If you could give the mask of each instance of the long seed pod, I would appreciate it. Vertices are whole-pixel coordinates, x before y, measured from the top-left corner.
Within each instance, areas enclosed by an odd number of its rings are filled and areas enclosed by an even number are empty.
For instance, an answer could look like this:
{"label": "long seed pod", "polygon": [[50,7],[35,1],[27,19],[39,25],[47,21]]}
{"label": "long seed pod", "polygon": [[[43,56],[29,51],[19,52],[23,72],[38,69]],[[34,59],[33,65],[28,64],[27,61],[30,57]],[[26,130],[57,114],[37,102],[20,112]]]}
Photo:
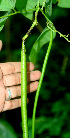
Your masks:
{"label": "long seed pod", "polygon": [[21,109],[22,123],[23,137],[24,138],[28,138],[28,134],[27,121],[27,75],[26,62],[26,51],[24,43],[24,41],[22,41],[22,45],[21,56]]}
{"label": "long seed pod", "polygon": [[40,90],[42,83],[45,71],[48,59],[52,45],[53,36],[52,38],[53,32],[51,30],[50,39],[49,46],[48,47],[44,61],[42,69],[41,77],[40,78],[38,87],[36,93],[34,105],[33,111],[32,124],[32,138],[34,138],[34,133],[35,119],[36,109],[39,95]]}

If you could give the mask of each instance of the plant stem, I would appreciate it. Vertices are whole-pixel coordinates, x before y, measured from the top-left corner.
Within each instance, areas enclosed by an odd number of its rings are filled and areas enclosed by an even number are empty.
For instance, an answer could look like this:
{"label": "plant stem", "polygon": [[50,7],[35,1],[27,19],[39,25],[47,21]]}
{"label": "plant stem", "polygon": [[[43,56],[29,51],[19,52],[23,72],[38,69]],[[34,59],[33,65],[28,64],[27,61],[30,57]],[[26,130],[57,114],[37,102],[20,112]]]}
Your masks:
{"label": "plant stem", "polygon": [[61,37],[62,37],[66,40],[68,41],[66,42],[70,42],[70,40],[68,40],[68,34],[67,36],[62,34],[62,33],[55,29],[55,28],[52,22],[51,23],[51,19],[50,21],[49,19],[44,13],[42,9],[40,9],[40,10],[46,19],[47,21],[47,28],[53,31],[54,32],[58,33],[60,36]]}
{"label": "plant stem", "polygon": [[28,10],[24,11],[25,10],[19,11],[15,11],[15,12],[8,15],[1,16],[0,19],[3,18],[11,16],[16,14],[21,13],[21,14],[24,13],[31,11],[35,11],[37,9],[32,9]]}
{"label": "plant stem", "polygon": [[34,138],[34,131],[35,119],[36,109],[39,95],[40,90],[42,83],[45,71],[48,59],[51,48],[52,44],[52,38],[53,40],[52,35],[53,32],[51,30],[50,40],[48,48],[46,54],[44,61],[43,67],[42,68],[42,72],[39,82],[38,87],[36,93],[34,105],[33,111],[32,124],[32,138]]}
{"label": "plant stem", "polygon": [[22,12],[19,11],[17,12],[15,12],[8,15],[2,16],[1,15],[0,19],[3,18],[11,16]]}
{"label": "plant stem", "polygon": [[37,23],[34,19],[34,23],[33,21],[32,25],[26,34],[22,39],[24,42],[26,40],[29,35],[31,31],[35,26]]}
{"label": "plant stem", "polygon": [[30,28],[26,34],[22,39],[24,42],[26,40],[32,30],[37,24],[37,17],[39,10],[39,1],[38,1],[37,5],[36,9],[37,7],[35,14],[35,19]]}

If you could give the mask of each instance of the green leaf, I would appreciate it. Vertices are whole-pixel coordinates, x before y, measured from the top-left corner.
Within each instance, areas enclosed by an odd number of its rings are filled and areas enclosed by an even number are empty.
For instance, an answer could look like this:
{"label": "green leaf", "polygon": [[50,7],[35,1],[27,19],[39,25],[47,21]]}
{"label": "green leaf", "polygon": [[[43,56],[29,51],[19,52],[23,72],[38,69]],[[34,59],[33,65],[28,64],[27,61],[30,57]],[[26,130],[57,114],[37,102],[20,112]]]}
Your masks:
{"label": "green leaf", "polygon": [[16,6],[17,10],[21,10],[20,11],[24,9],[25,11],[27,3],[28,0],[16,0]]}
{"label": "green leaf", "polygon": [[70,138],[70,132],[67,132],[63,134],[61,138]]}
{"label": "green leaf", "polygon": [[33,0],[23,0],[25,1],[21,0],[20,1],[18,0],[16,2],[16,6],[17,10],[23,11],[22,12],[22,14],[27,18],[31,20],[32,20],[33,14],[33,10],[30,9],[33,9],[36,5],[36,1],[35,0],[31,1]]}
{"label": "green leaf", "polygon": [[[43,132],[48,130],[51,137],[52,136],[58,136],[60,134],[62,126],[63,126],[63,120],[62,120],[59,118],[55,118],[47,117],[47,118],[43,116],[42,117],[36,118],[35,123],[35,134],[41,135]],[[28,125],[29,131],[31,134],[31,127],[32,123],[31,119],[28,119]]]}
{"label": "green leaf", "polygon": [[[47,31],[47,27],[46,27],[37,39],[34,44],[30,53],[29,60],[35,64],[36,63],[38,54],[40,50],[44,45],[50,41],[50,32],[52,31]],[[53,40],[55,38],[56,34],[57,33],[53,33]]]}
{"label": "green leaf", "polygon": [[9,11],[15,7],[16,0],[0,0],[0,11]]}
{"label": "green leaf", "polygon": [[59,7],[66,8],[70,8],[70,0],[59,0],[58,5]]}
{"label": "green leaf", "polygon": [[55,4],[60,0],[52,0],[52,3]]}
{"label": "green leaf", "polygon": [[[2,17],[4,18],[0,18],[0,31],[3,29],[5,22],[8,17]],[[12,14],[12,11],[8,11],[4,16],[6,16],[10,14],[11,12]]]}
{"label": "green leaf", "polygon": [[65,95],[65,98],[67,102],[70,102],[70,93],[67,92]]}
{"label": "green leaf", "polygon": [[[47,129],[43,127],[47,125],[47,118],[42,116],[43,117],[36,118],[35,121],[35,136],[37,134],[41,134],[42,132],[43,131]],[[31,132],[32,126],[32,119],[29,118],[28,121],[28,126],[29,134],[29,138],[31,138],[31,136],[32,130]],[[40,126],[41,126],[41,127],[40,128]],[[40,132],[40,130],[41,130],[41,131]]]}
{"label": "green leaf", "polygon": [[33,16],[33,12],[37,3],[37,0],[28,0],[27,3],[26,8],[26,12],[24,14],[24,11],[22,11],[24,16],[31,20],[32,20]]}
{"label": "green leaf", "polygon": [[0,31],[3,29],[4,25],[3,24],[0,28]]}
{"label": "green leaf", "polygon": [[18,137],[13,128],[7,121],[1,120],[0,121],[0,138],[18,138]]}
{"label": "green leaf", "polygon": [[29,11],[28,13],[27,11],[24,13],[22,12],[25,17],[31,20],[33,19],[33,11]]}
{"label": "green leaf", "polygon": [[60,113],[63,109],[63,103],[60,99],[59,101],[57,101],[53,104],[52,108],[52,112],[55,113]]}
{"label": "green leaf", "polygon": [[48,0],[50,1],[46,1],[45,8],[45,13],[47,13],[50,17],[52,13],[52,0]]}
{"label": "green leaf", "polygon": [[[0,26],[3,22],[5,22],[5,20],[8,18],[7,15],[11,14],[12,13],[12,11],[9,11],[4,15],[3,19],[2,17],[0,17]],[[5,17],[6,16],[6,17]]]}
{"label": "green leaf", "polygon": [[33,9],[36,5],[37,4],[37,0],[29,0],[27,1],[26,10],[28,10]]}
{"label": "green leaf", "polygon": [[[44,0],[40,0],[40,5],[43,5]],[[47,1],[48,1],[49,0],[47,0]]]}

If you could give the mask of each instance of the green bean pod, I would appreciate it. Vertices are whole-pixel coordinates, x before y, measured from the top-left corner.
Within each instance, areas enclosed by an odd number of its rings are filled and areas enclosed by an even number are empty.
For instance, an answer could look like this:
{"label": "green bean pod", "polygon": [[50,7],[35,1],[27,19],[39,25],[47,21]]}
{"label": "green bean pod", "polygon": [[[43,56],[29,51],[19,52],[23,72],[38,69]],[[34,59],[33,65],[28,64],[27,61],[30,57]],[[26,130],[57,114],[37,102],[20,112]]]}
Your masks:
{"label": "green bean pod", "polygon": [[21,109],[22,123],[23,137],[24,138],[28,138],[28,134],[27,121],[27,74],[26,61],[26,51],[25,46],[23,41],[22,42],[21,58]]}
{"label": "green bean pod", "polygon": [[34,138],[34,133],[35,119],[36,109],[39,95],[40,90],[42,83],[45,71],[48,60],[48,59],[52,45],[53,36],[53,32],[51,30],[50,39],[49,45],[45,56],[45,57],[42,69],[41,77],[40,78],[38,86],[36,93],[34,105],[33,111],[32,124],[32,138]]}

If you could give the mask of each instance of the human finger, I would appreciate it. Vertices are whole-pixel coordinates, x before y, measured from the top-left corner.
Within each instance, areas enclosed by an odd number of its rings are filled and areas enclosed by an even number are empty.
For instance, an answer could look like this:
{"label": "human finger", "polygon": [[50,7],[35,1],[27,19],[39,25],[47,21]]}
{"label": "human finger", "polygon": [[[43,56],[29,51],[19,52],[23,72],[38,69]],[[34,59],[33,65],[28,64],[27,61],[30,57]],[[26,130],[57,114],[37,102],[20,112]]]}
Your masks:
{"label": "human finger", "polygon": [[2,79],[2,71],[0,67],[0,79]]}
{"label": "human finger", "polygon": [[0,79],[0,113],[2,110],[4,105],[5,99],[5,87],[4,87],[2,79]]}
{"label": "human finger", "polygon": [[[21,107],[21,99],[15,99],[13,100],[5,101],[5,102],[4,106],[3,111],[14,109],[20,107]],[[27,102],[28,104],[29,100],[27,97]]]}
{"label": "human finger", "polygon": [[2,41],[0,39],[0,52],[2,48]]}
{"label": "human finger", "polygon": [[[11,98],[13,98],[21,96],[21,85],[17,86],[9,87],[6,88],[6,99],[9,97],[8,90],[9,89],[11,93]],[[36,91],[38,86],[38,81],[34,81],[36,82],[29,83],[27,86],[27,93],[30,93]]]}
{"label": "human finger", "polygon": [[14,73],[16,74],[12,74],[4,76],[3,75],[3,80],[4,86],[12,86],[16,85],[21,84],[21,73]]}
{"label": "human finger", "polygon": [[[16,73],[14,74],[3,76],[3,81],[5,86],[12,86],[16,85],[21,84],[21,73]],[[32,72],[28,72],[27,75],[27,82],[39,80],[41,75],[41,72],[39,71],[30,71]]]}
{"label": "human finger", "polygon": [[33,92],[37,90],[38,84],[40,82],[36,81],[34,82],[32,82],[27,85],[27,92],[29,93]]}
{"label": "human finger", "polygon": [[41,73],[39,70],[35,70],[37,71],[32,71],[27,73],[27,82],[38,80],[40,79]]}
{"label": "human finger", "polygon": [[[7,62],[5,63],[0,63],[0,67],[2,71],[3,75],[11,74],[19,72],[21,72],[21,62]],[[27,71],[31,71],[35,69],[33,68],[35,68],[33,63],[31,62],[27,62]]]}

